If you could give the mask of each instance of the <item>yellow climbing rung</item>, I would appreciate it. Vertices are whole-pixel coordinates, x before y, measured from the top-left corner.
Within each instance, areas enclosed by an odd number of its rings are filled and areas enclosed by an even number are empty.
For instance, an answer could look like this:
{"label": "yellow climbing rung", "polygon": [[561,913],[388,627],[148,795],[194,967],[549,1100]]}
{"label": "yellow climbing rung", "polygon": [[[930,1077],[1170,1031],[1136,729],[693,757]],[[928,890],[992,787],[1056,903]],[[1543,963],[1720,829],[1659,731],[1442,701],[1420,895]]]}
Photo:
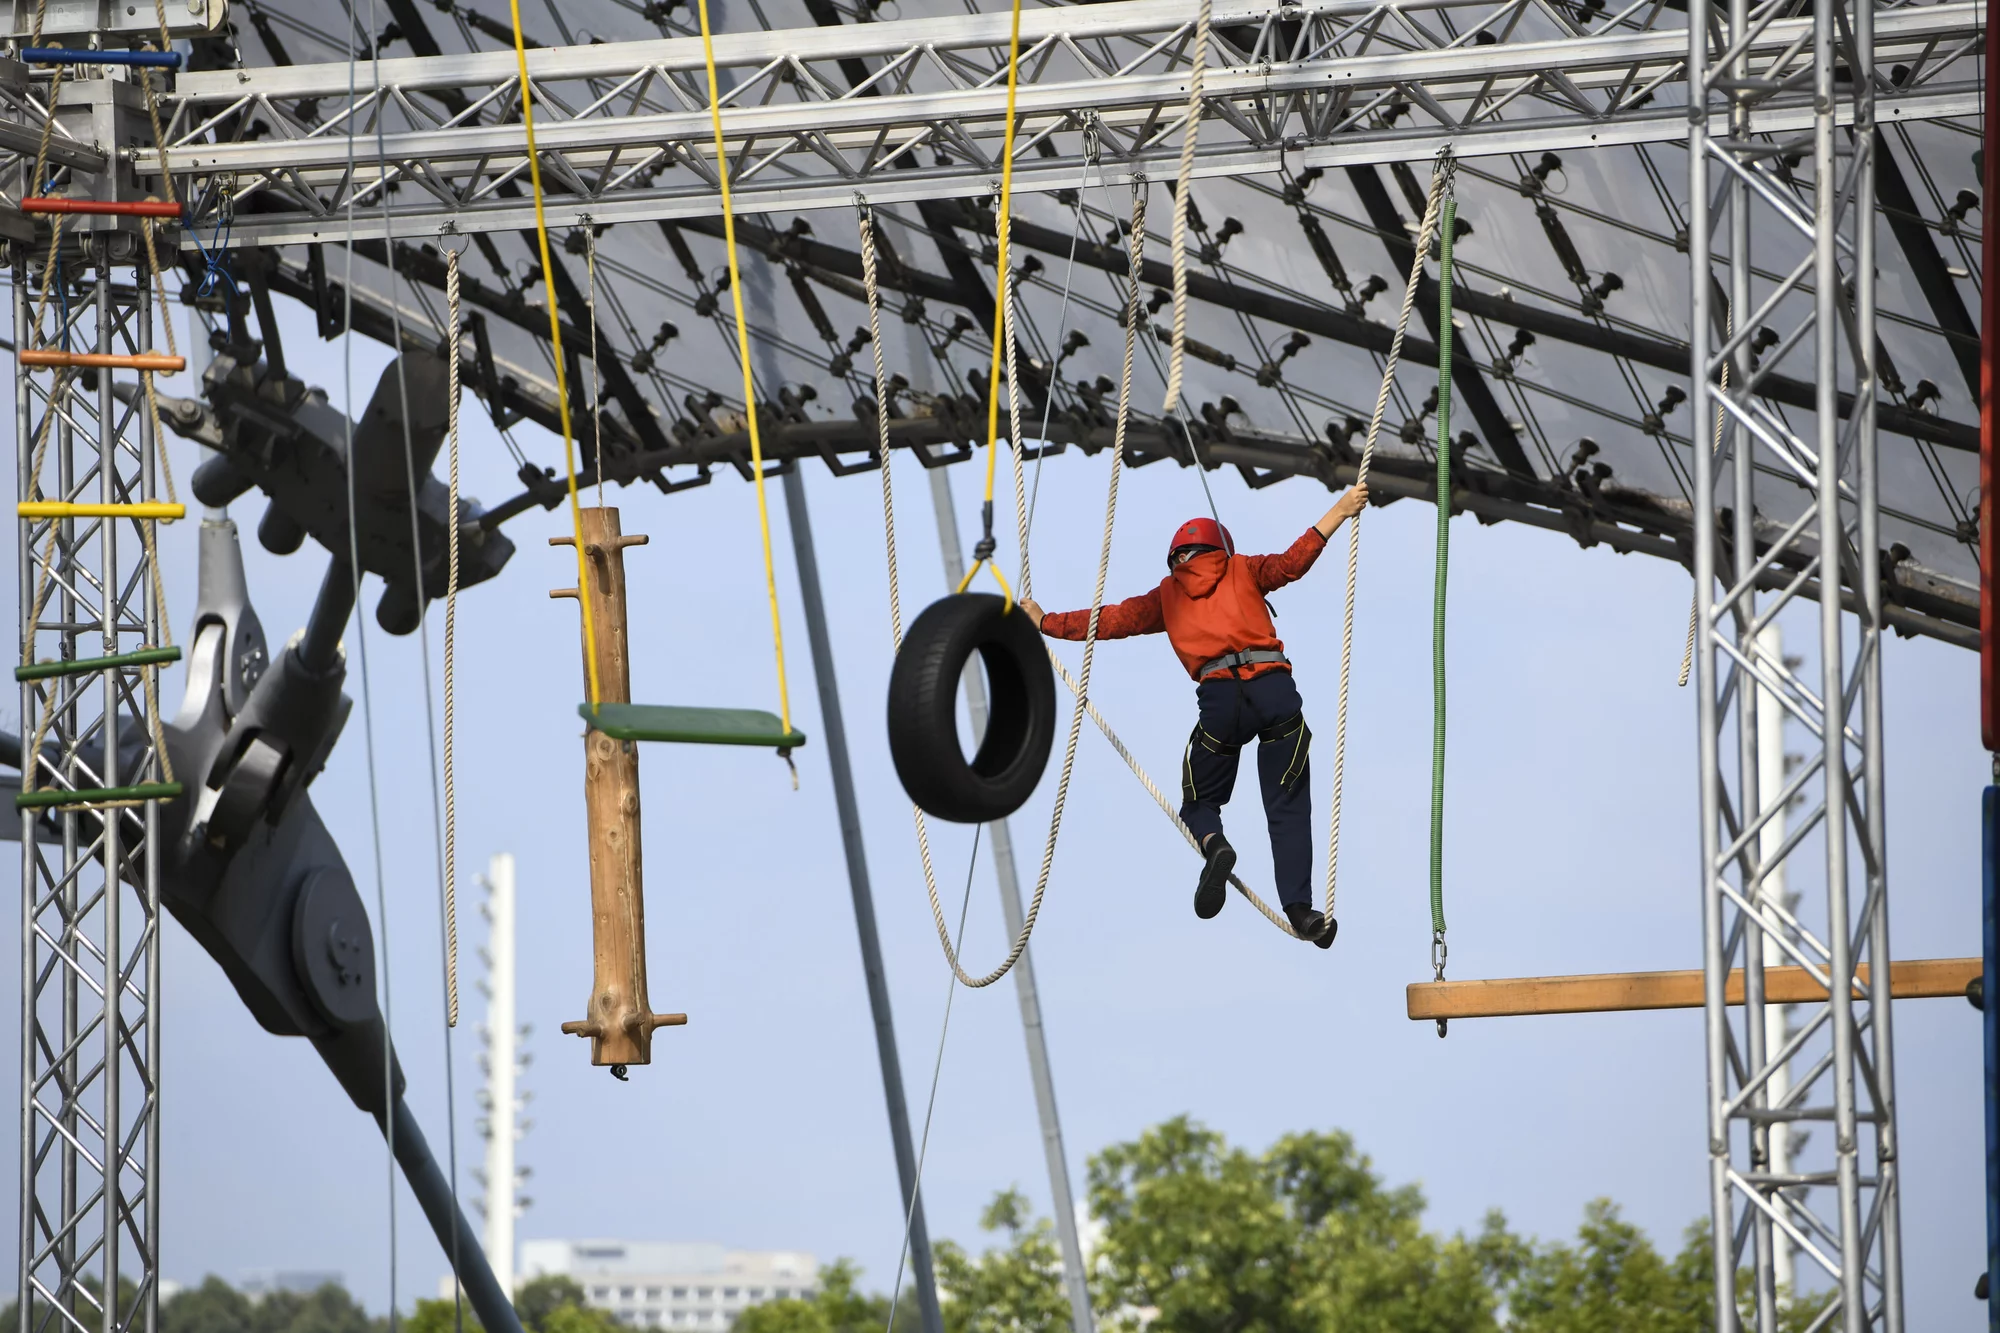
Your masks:
{"label": "yellow climbing rung", "polygon": [[185,517],[186,508],[184,504],[161,502],[106,503],[79,503],[55,501],[29,501],[17,503],[17,517],[25,519],[111,518],[171,521]]}
{"label": "yellow climbing rung", "polygon": [[131,370],[171,373],[184,371],[187,361],[181,356],[155,353],[117,354],[66,351],[59,349],[22,349],[18,354],[19,363],[26,367]]}

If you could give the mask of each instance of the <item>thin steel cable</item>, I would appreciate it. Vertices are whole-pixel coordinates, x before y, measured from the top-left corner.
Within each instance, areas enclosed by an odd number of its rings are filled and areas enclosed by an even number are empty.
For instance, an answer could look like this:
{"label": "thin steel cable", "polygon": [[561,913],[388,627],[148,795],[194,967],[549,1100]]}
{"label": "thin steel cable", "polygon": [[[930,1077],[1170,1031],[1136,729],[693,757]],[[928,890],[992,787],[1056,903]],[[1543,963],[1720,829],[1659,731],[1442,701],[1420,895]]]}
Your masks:
{"label": "thin steel cable", "polygon": [[1044,418],[1041,425],[1034,477],[1028,500],[1027,520],[1022,535],[1024,562],[1038,501],[1042,469],[1048,450],[1047,434],[1055,404],[1063,342],[1085,203],[1091,172],[1100,162],[1099,120],[1093,111],[1086,122],[1084,133],[1084,172],[1078,187],[1071,242],[1066,267],[1050,373],[1050,383],[1046,386]]}
{"label": "thin steel cable", "polygon": [[[1357,473],[1356,485],[1365,485],[1400,359],[1402,347],[1443,199],[1450,190],[1455,163],[1447,149],[1438,153],[1429,195],[1414,249],[1408,282]],[[1343,618],[1340,683],[1338,689],[1324,914],[1334,917],[1348,711],[1349,705],[1360,533],[1365,507],[1350,519]]]}
{"label": "thin steel cable", "polygon": [[[397,1168],[395,1158],[395,1119],[392,972],[373,722],[372,692],[363,615],[359,614],[362,578],[356,522],[357,484],[353,463],[354,451],[352,349],[354,195],[350,188],[346,202],[347,228],[343,293],[343,374],[348,556],[357,613],[354,617],[363,712],[363,728],[377,916],[380,928],[379,971],[385,1037],[383,1053],[383,1124],[386,1148],[388,1271],[389,1288],[388,1333],[396,1333],[398,1322],[397,1211]],[[347,179],[352,182],[356,168],[355,121],[358,114],[358,65],[353,15],[347,27],[347,60],[349,72],[349,104],[346,128]]]}
{"label": "thin steel cable", "polygon": [[1193,169],[1199,135],[1212,14],[1212,0],[1200,0],[1194,31],[1186,116],[1179,162],[1170,245],[1173,274],[1173,326],[1167,381],[1162,411],[1170,410],[1181,395],[1187,315],[1187,233]]}
{"label": "thin steel cable", "polygon": [[[1678,674],[1677,688],[1685,688],[1690,678],[1699,628],[1699,590],[1698,585],[1691,593],[1687,633],[1683,657]],[[1719,404],[1716,409],[1712,446],[1712,452],[1719,454],[1721,448],[1725,418],[1724,408]],[[1725,360],[1720,373],[1721,389],[1727,393],[1731,361]],[[1733,335],[1733,318],[1725,331],[1725,336]]]}
{"label": "thin steel cable", "polygon": [[[458,1167],[453,1029],[456,1018],[456,934],[454,897],[446,873],[444,820],[437,710],[431,676],[426,591],[419,525],[415,449],[404,356],[401,310],[397,295],[396,237],[388,190],[380,191],[393,345],[400,350],[395,365],[401,414],[412,567],[412,589],[418,615],[419,667],[424,704],[440,925],[441,968],[447,1021],[443,1033],[443,1064],[447,1106],[447,1183],[455,1219],[458,1215]],[[463,1333],[463,1292],[457,1276],[462,1272],[458,1229],[454,1223],[449,1253],[452,1266],[455,1333]],[[374,124],[378,159],[387,162],[384,120],[378,115]],[[379,106],[383,98],[380,61],[372,61],[375,83],[372,93]],[[377,30],[378,15],[371,0],[371,31]],[[449,529],[455,532],[458,517],[454,509],[448,516]]]}
{"label": "thin steel cable", "polygon": [[598,507],[604,507],[603,470],[603,440],[601,428],[601,401],[602,383],[599,368],[599,331],[596,310],[596,229],[586,220],[585,225],[587,277],[586,294],[590,326],[592,446]]}
{"label": "thin steel cable", "polygon": [[[905,1272],[915,1210],[921,1195],[921,1180],[927,1156],[928,1139],[932,1124],[943,1059],[958,979],[955,975],[948,978],[947,994],[923,1129],[921,1133],[911,1192],[906,1212],[905,1227],[887,1322],[885,1326],[886,1333],[893,1333],[903,1277]],[[983,824],[975,827],[958,932],[961,943],[964,935]]]}

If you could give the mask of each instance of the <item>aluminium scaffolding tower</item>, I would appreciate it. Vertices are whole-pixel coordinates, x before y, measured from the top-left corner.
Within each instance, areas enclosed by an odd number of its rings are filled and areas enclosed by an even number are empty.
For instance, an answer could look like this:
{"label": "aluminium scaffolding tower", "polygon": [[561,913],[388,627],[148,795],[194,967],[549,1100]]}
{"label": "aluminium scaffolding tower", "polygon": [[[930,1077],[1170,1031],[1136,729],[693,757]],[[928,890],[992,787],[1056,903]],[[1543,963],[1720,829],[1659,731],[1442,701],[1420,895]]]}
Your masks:
{"label": "aluminium scaffolding tower", "polygon": [[[17,520],[23,746],[22,875],[22,999],[19,1286],[22,1333],[153,1333],[158,1317],[159,1149],[159,804],[173,792],[156,746],[159,664],[170,657],[147,519],[86,514]],[[118,508],[159,500],[156,455],[141,397],[115,393],[111,370],[37,370],[16,366],[17,495],[21,501]],[[14,343],[123,356],[150,351],[151,291],[129,229],[69,227],[60,251],[17,258],[14,270]]]}
{"label": "aluminium scaffolding tower", "polygon": [[[1715,422],[1717,449],[1695,449],[1695,560],[1707,1088],[1716,1328],[1730,1330],[1747,1304],[1757,1333],[1774,1333],[1788,1292],[1777,1289],[1777,1246],[1786,1240],[1827,1274],[1835,1296],[1815,1326],[1900,1333],[1903,1323],[1891,1021],[1881,691],[1880,505],[1875,410],[1879,387],[1875,313],[1875,6],[1866,2],[1816,5],[1809,44],[1769,59],[1752,53],[1753,39],[1783,8],[1772,0],[1691,0],[1689,17],[1689,198],[1694,423]],[[1773,1049],[1762,983],[1769,944],[1828,983],[1828,999],[1800,1009],[1793,1034]],[[1817,651],[1800,670],[1759,650],[1760,634],[1813,584],[1831,587],[1852,578],[1852,615],[1830,591],[1817,599]],[[1758,710],[1776,703],[1821,743],[1778,792],[1761,791]],[[1788,354],[1807,359],[1818,394],[1812,411],[1789,417],[1754,394],[1759,377]],[[1772,1128],[1821,1121],[1832,1129],[1829,1163],[1773,1169]],[[1759,478],[1775,472],[1807,490],[1808,502],[1775,536],[1759,528]],[[1781,89],[1811,87],[1813,117],[1799,130],[1765,124],[1763,105]],[[1755,575],[1786,551],[1809,551],[1811,561],[1783,589],[1759,598]],[[1824,885],[1812,920],[1790,912],[1773,880],[1781,866],[1794,893]],[[1775,846],[1761,835],[1801,795],[1807,808]],[[1738,965],[1745,969],[1745,1004],[1733,1018],[1724,1002],[1728,972]]]}

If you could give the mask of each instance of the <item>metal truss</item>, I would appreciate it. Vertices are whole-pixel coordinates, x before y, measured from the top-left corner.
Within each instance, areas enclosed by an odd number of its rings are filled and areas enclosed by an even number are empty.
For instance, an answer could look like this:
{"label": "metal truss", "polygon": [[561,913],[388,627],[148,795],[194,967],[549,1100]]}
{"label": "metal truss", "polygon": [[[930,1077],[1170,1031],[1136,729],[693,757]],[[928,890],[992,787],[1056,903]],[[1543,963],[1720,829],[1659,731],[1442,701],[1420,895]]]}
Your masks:
{"label": "metal truss", "polygon": [[[1700,641],[1700,778],[1711,1202],[1715,1241],[1716,1329],[1733,1330],[1744,1308],[1758,1333],[1773,1333],[1792,1294],[1775,1281],[1785,1245],[1830,1277],[1833,1302],[1812,1326],[1901,1333],[1903,1317],[1885,857],[1881,670],[1882,628],[1876,404],[1879,393],[1875,297],[1876,125],[1888,74],[1878,10],[1849,0],[1815,6],[1809,41],[1776,63],[1757,55],[1755,35],[1785,9],[1770,0],[1691,0],[1690,78],[1710,116],[1691,119],[1689,246],[1693,279],[1694,422],[1717,422],[1717,449],[1696,448],[1694,548]],[[1808,577],[1844,577],[1859,591],[1851,621],[1833,598],[1818,605],[1817,678],[1760,648],[1760,634],[1794,603]],[[1797,1008],[1794,1031],[1767,1023],[1763,967],[1774,952],[1810,969],[1830,986],[1825,1002]],[[1781,468],[1809,493],[1809,504],[1776,535],[1759,530],[1757,479],[1763,463]],[[1761,749],[1777,738],[1758,712],[1779,706],[1821,744],[1788,779]],[[1809,369],[1818,402],[1793,418],[1755,393],[1760,378],[1787,361]],[[1772,1128],[1825,1121],[1833,1131],[1814,1162],[1773,1160]],[[1801,130],[1768,109],[1783,91],[1810,92],[1818,112]],[[1799,574],[1773,595],[1758,597],[1759,573],[1788,558]],[[1743,967],[1746,1003],[1734,1017],[1724,1003],[1727,973]],[[1796,799],[1804,808],[1781,838],[1765,835]],[[1809,907],[1795,914],[1776,885],[1786,879]],[[1711,284],[1712,259],[1726,274],[1726,291]],[[1751,334],[1763,328],[1777,339],[1756,349]],[[1734,782],[1724,769],[1734,741]]]}
{"label": "metal truss", "polygon": [[[1194,175],[1241,177],[1421,158],[1449,143],[1461,157],[1681,140],[1686,134],[1684,16],[1653,0],[1635,0],[1591,26],[1574,8],[1547,0],[1336,0],[1313,4],[1220,0],[1206,79],[1207,115]],[[518,230],[533,226],[513,53],[489,52],[185,74],[175,91],[168,160],[173,172],[226,180],[236,245]],[[751,213],[985,195],[996,189],[1003,140],[1008,16],[998,13],[717,36],[737,211]],[[718,186],[699,40],[679,38],[529,51],[550,226],[712,216]],[[1104,183],[1173,175],[1194,18],[1188,0],[1123,0],[1025,13],[1015,189],[1042,192],[1074,187],[1093,138]],[[1877,102],[1880,117],[1914,120],[1977,114],[1976,71],[1962,58],[1981,41],[1981,3],[1883,5],[1875,19],[1881,54],[1907,71]],[[1744,52],[1774,83],[1762,97],[1762,123],[1775,132],[1809,129],[1812,19],[1769,16],[1744,33]],[[161,154],[142,147],[132,153],[140,176],[159,176]]]}
{"label": "metal truss", "polygon": [[[119,799],[163,779],[155,738],[158,657],[141,651],[162,645],[162,614],[148,545],[131,517],[20,518],[17,531],[21,662],[38,665],[20,685],[24,785],[54,800],[47,809],[22,811],[22,1009],[19,1305],[21,1333],[150,1333],[157,1327],[159,1203],[159,799]],[[15,367],[18,498],[118,506],[156,499],[155,454],[143,413],[114,392],[112,371],[38,370]],[[15,345],[126,355],[149,350],[150,289],[129,258],[131,235],[102,230],[65,245],[60,261],[45,270],[42,252],[14,266]]]}

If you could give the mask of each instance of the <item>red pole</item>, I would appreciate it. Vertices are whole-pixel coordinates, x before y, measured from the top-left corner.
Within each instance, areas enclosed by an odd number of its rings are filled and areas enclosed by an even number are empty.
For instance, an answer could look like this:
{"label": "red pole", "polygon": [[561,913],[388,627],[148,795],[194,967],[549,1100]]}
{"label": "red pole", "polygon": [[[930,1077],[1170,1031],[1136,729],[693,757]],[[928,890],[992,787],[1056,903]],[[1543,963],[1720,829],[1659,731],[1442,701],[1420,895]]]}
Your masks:
{"label": "red pole", "polygon": [[1990,751],[2000,750],[2000,633],[2000,616],[1996,615],[1994,577],[2000,554],[2000,513],[1995,507],[1996,453],[2000,420],[1996,420],[1996,353],[2000,353],[2000,23],[1988,22],[1986,41],[1982,219],[1980,470],[1979,554],[1980,558],[1981,725],[1983,744]]}
{"label": "red pole", "polygon": [[28,197],[21,200],[21,211],[28,214],[80,214],[181,219],[183,211],[181,205],[168,201],[147,200],[141,201],[103,201],[57,197]]}

